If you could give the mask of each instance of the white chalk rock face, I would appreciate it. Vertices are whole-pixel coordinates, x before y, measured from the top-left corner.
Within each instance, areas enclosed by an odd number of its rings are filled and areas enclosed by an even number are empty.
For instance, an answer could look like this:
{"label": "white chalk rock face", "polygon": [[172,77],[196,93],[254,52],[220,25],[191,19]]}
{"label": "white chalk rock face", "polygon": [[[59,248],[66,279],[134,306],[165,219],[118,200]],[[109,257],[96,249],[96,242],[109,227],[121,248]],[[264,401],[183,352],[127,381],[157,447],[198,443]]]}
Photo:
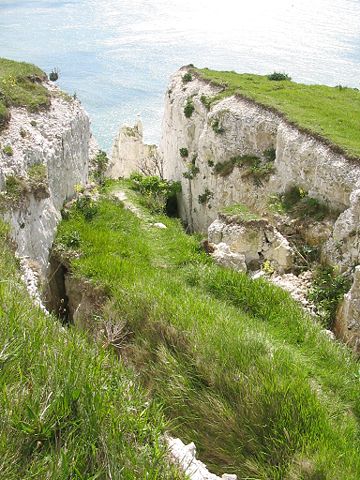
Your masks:
{"label": "white chalk rock face", "polygon": [[211,244],[215,244],[215,250],[213,257],[219,264],[243,271],[248,269],[255,270],[259,268],[264,260],[268,260],[276,271],[283,273],[291,270],[293,265],[294,253],[287,239],[280,234],[277,230],[264,219],[247,221],[241,220],[235,216],[228,216],[224,214],[219,214],[219,218],[214,221],[208,228],[208,239]]}
{"label": "white chalk rock face", "polygon": [[162,176],[163,173],[157,146],[144,144],[143,135],[143,128],[141,120],[139,119],[133,127],[126,125],[121,127],[113,145],[110,163],[107,175],[111,178],[129,177],[132,172],[141,172],[147,175],[157,175]]}
{"label": "white chalk rock face", "polygon": [[355,268],[353,285],[350,290],[345,296],[343,301],[338,311],[335,327],[335,332],[336,336],[344,340],[358,353],[360,353],[360,265]]}
{"label": "white chalk rock face", "polygon": [[221,243],[214,245],[214,251],[211,255],[217,264],[225,267],[230,268],[236,271],[246,272],[247,270],[246,259],[245,255],[240,254],[232,252],[229,246],[225,243],[221,242]]}
{"label": "white chalk rock face", "polygon": [[196,459],[196,447],[194,443],[186,445],[179,439],[175,439],[168,436],[166,438],[171,457],[175,461],[190,480],[237,480],[237,476],[232,474],[224,474],[220,477],[209,472],[205,464]]}
{"label": "white chalk rock face", "polygon": [[[48,253],[53,241],[63,203],[74,195],[74,185],[79,184],[86,184],[88,176],[89,144],[91,135],[89,119],[79,102],[66,95],[51,83],[45,84],[51,93],[51,105],[49,109],[32,114],[23,108],[12,108],[10,124],[0,134],[0,145],[11,145],[12,155],[7,155],[0,149],[0,189],[4,195],[8,187],[7,178],[20,179],[25,188],[18,203],[8,200],[6,196],[2,199],[8,202],[3,208],[3,218],[11,225],[11,235],[16,244],[18,255],[29,257],[37,262],[43,274],[48,260]],[[28,189],[27,185],[30,180],[30,173],[33,166],[44,165],[44,170],[46,189],[43,184],[40,196],[36,186]]]}
{"label": "white chalk rock face", "polygon": [[[290,125],[279,115],[255,103],[239,97],[228,97],[215,103],[208,109],[204,97],[214,97],[221,89],[193,76],[192,81],[183,83],[182,78],[187,68],[183,68],[172,77],[166,95],[160,149],[164,164],[164,177],[182,182],[182,192],[179,208],[180,214],[191,230],[205,232],[217,216],[217,212],[225,206],[244,204],[262,215],[268,210],[269,196],[284,192],[291,187],[299,186],[312,196],[340,213],[350,209],[339,221],[334,236],[341,237],[341,242],[344,246],[341,259],[338,255],[339,240],[332,240],[332,227],[329,232],[329,240],[322,242],[325,257],[333,263],[341,262],[349,266],[360,262],[360,247],[353,228],[357,201],[351,193],[360,188],[360,165],[350,161],[340,154],[336,153],[319,140]],[[275,153],[272,170],[261,178],[255,178],[245,166],[235,166],[226,170],[220,168],[225,162],[245,155],[264,159],[267,149]],[[194,107],[191,116],[187,119],[184,109],[189,102]],[[187,149],[187,156],[181,155],[180,150]]]}

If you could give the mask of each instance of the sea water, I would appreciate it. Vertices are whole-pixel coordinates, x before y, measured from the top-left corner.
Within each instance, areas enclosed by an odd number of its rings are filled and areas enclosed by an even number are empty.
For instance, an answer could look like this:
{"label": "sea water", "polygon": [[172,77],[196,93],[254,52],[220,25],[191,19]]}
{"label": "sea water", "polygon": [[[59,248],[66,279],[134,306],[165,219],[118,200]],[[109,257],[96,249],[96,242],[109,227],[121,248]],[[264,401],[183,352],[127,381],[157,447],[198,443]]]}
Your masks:
{"label": "sea water", "polygon": [[138,113],[143,119],[146,141],[155,143],[159,142],[164,95],[169,76],[181,66],[192,63],[200,67],[265,74],[274,71],[284,71],[291,75],[294,80],[307,83],[339,84],[360,87],[360,0],[354,0],[150,0],[0,0],[0,56],[35,63],[49,73],[55,67],[60,70],[60,86],[71,94],[75,93],[91,116],[93,131],[103,149],[109,150],[113,139],[120,125],[125,122],[133,123]]}

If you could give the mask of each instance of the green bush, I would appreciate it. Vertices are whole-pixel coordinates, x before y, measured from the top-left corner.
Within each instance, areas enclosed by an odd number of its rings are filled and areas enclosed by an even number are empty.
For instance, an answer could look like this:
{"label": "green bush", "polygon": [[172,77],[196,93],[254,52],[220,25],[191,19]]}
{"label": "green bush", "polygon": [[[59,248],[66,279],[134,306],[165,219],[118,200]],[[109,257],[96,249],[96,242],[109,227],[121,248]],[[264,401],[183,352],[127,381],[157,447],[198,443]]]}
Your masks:
{"label": "green bush", "polygon": [[266,150],[264,150],[263,154],[265,158],[268,162],[274,162],[276,158],[276,150],[274,148],[270,148]]}
{"label": "green bush", "polygon": [[213,198],[214,197],[214,193],[207,188],[206,188],[203,194],[200,194],[198,197],[198,202],[201,204],[205,204],[209,202],[209,200]]}
{"label": "green bush", "polygon": [[326,328],[332,329],[333,328],[339,303],[343,298],[344,294],[347,293],[350,288],[351,284],[349,277],[338,273],[337,269],[331,266],[321,266],[316,270],[312,286],[309,294],[309,298],[316,306],[319,314]]}
{"label": "green bush", "polygon": [[198,167],[193,163],[191,163],[188,165],[188,169],[187,171],[183,173],[183,177],[190,180],[194,179],[196,176],[200,171]]}
{"label": "green bush", "polygon": [[305,190],[298,186],[293,186],[277,198],[280,198],[275,208],[281,213],[288,213],[292,216],[304,220],[312,220],[321,221],[329,215],[330,211],[328,206],[316,199],[309,196]]}
{"label": "green bush", "polygon": [[181,186],[180,182],[176,182],[163,179],[157,176],[146,176],[140,173],[133,173],[130,177],[130,183],[132,189],[139,192],[142,196],[142,203],[153,213],[164,213],[166,209],[166,206],[169,200],[176,198],[176,196],[181,190]]}
{"label": "green bush", "polygon": [[192,79],[192,74],[189,72],[185,73],[182,77],[182,79],[183,83],[187,83],[191,81],[192,81],[193,77]]}
{"label": "green bush", "polygon": [[93,162],[93,175],[94,179],[99,185],[103,185],[105,182],[105,174],[107,170],[109,163],[109,159],[105,151],[100,150],[97,154]]}
{"label": "green bush", "polygon": [[86,195],[82,195],[76,199],[75,206],[76,204],[76,210],[82,213],[84,217],[87,221],[91,221],[97,213],[98,212],[98,208],[96,203],[91,197]]}
{"label": "green bush", "polygon": [[7,145],[3,147],[3,153],[8,156],[13,156],[13,149],[11,145]]}
{"label": "green bush", "polygon": [[211,97],[208,97],[204,95],[201,95],[200,99],[201,103],[205,106],[207,110],[210,110],[212,102],[212,101]]}
{"label": "green bush", "polygon": [[212,123],[212,128],[215,133],[219,134],[223,134],[225,131],[225,130],[220,124],[220,120],[218,119],[214,119]]}
{"label": "green bush", "polygon": [[291,77],[288,74],[279,72],[273,72],[273,73],[268,75],[267,78],[272,81],[291,81]]}
{"label": "green bush", "polygon": [[187,148],[185,147],[179,149],[180,155],[183,159],[184,158],[188,157],[189,153]]}
{"label": "green bush", "polygon": [[190,118],[192,115],[195,109],[194,104],[191,98],[188,98],[186,104],[184,108],[184,114],[186,118]]}
{"label": "green bush", "polygon": [[54,68],[50,73],[49,75],[49,79],[54,82],[58,80],[60,72],[58,68]]}

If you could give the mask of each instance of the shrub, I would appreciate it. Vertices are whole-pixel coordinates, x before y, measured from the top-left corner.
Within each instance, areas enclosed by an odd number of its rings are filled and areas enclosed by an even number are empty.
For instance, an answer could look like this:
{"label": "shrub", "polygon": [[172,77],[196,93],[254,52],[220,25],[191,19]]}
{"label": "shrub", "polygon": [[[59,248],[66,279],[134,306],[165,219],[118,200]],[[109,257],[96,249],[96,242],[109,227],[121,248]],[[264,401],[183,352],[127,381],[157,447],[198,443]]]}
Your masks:
{"label": "shrub", "polygon": [[27,133],[25,129],[21,128],[20,131],[20,135],[23,139],[24,138],[27,136]]}
{"label": "shrub", "polygon": [[288,74],[279,72],[273,72],[273,73],[268,75],[267,78],[272,81],[290,81],[291,79],[291,78]]}
{"label": "shrub", "polygon": [[105,174],[109,164],[109,159],[105,151],[100,150],[97,154],[93,162],[93,175],[94,179],[98,184],[103,185],[105,181]]}
{"label": "shrub", "polygon": [[12,198],[13,199],[17,199],[19,198],[25,193],[26,189],[26,184],[23,178],[15,176],[16,175],[11,175],[6,178],[5,185],[5,192],[7,196]]}
{"label": "shrub", "polygon": [[214,165],[215,165],[213,160],[211,159],[207,161],[208,166],[210,167],[214,167]]}
{"label": "shrub", "polygon": [[205,204],[211,199],[214,197],[214,193],[207,188],[206,188],[203,194],[202,194],[198,196],[198,200],[200,204]]}
{"label": "shrub", "polygon": [[193,163],[191,163],[188,165],[188,169],[187,171],[183,173],[183,177],[190,180],[194,179],[199,172],[200,171],[198,167]]}
{"label": "shrub", "polygon": [[323,220],[329,213],[329,208],[325,204],[314,198],[308,196],[308,194],[305,190],[298,186],[293,186],[282,195],[279,196],[279,201],[276,207],[278,211],[288,213],[293,216],[304,220],[307,219],[311,219],[319,221]]}
{"label": "shrub", "polygon": [[188,157],[189,153],[187,148],[185,147],[179,149],[180,155],[183,159],[184,158]]}
{"label": "shrub", "polygon": [[134,173],[130,176],[131,188],[141,193],[142,195],[142,203],[154,213],[165,213],[167,202],[177,197],[176,196],[181,190],[181,183],[163,179],[157,176],[145,176],[140,173]]}
{"label": "shrub", "polygon": [[188,98],[186,104],[184,108],[184,114],[186,118],[190,118],[192,115],[195,109],[193,102],[191,98]]}
{"label": "shrub", "polygon": [[34,120],[33,120],[30,122],[31,126],[36,127],[37,126],[37,122]]}
{"label": "shrub", "polygon": [[98,207],[96,203],[90,196],[82,195],[81,197],[77,198],[76,203],[75,201],[76,210],[82,213],[86,221],[91,221],[98,212]]}
{"label": "shrub", "polygon": [[49,77],[49,79],[54,82],[58,80],[60,72],[58,68],[52,68],[54,69],[50,72]]}
{"label": "shrub", "polygon": [[38,163],[34,164],[30,167],[29,168],[27,172],[29,179],[30,183],[34,184],[35,185],[46,182],[47,178],[47,168],[45,164],[41,163]]}
{"label": "shrub", "polygon": [[3,147],[3,153],[8,156],[13,156],[13,149],[11,145],[7,145]]}
{"label": "shrub", "polygon": [[184,74],[182,78],[183,83],[187,83],[191,81],[192,81],[193,77],[192,79],[192,74],[189,72],[188,72]]}
{"label": "shrub", "polygon": [[200,99],[201,103],[205,106],[207,110],[210,110],[212,102],[212,100],[211,98],[204,95],[201,95]]}
{"label": "shrub", "polygon": [[224,133],[225,132],[224,128],[220,125],[220,123],[219,119],[215,119],[212,123],[212,128],[215,133],[220,134]]}
{"label": "shrub", "polygon": [[309,298],[316,306],[319,314],[326,328],[333,328],[337,310],[339,303],[343,298],[344,294],[350,289],[351,283],[350,279],[347,276],[339,274],[335,268],[327,265],[328,266],[322,266],[317,269],[314,277],[312,287],[309,294]]}
{"label": "shrub", "polygon": [[274,148],[270,148],[266,150],[264,150],[263,154],[265,158],[268,162],[274,162],[276,158],[276,150]]}

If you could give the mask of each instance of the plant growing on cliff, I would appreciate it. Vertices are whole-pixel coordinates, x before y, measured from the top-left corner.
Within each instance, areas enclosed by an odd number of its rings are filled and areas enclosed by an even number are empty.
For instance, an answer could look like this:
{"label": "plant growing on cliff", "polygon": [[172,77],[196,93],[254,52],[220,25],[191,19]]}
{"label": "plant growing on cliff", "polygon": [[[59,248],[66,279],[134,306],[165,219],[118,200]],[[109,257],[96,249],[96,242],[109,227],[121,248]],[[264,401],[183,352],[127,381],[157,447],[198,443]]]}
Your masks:
{"label": "plant growing on cliff", "polygon": [[188,98],[186,104],[184,108],[184,114],[186,118],[190,118],[192,115],[195,109],[195,107],[192,98]]}
{"label": "plant growing on cliff", "polygon": [[268,75],[267,78],[272,81],[291,81],[291,78],[288,74],[280,72],[273,72],[273,73]]}
{"label": "plant growing on cliff", "polygon": [[191,81],[192,81],[193,78],[191,73],[190,72],[186,72],[182,77],[182,79],[183,83],[187,83]]}
{"label": "plant growing on cliff", "polygon": [[48,107],[50,104],[50,92],[40,83],[47,78],[45,73],[33,65],[0,58],[0,129],[6,125],[10,118],[10,114],[9,110],[11,106],[21,106],[25,107],[30,111],[36,111],[43,107]]}
{"label": "plant growing on cliff", "polygon": [[214,196],[214,192],[210,191],[207,187],[204,192],[198,196],[198,200],[199,204],[205,204],[209,202]]}
{"label": "plant growing on cliff", "polygon": [[201,95],[200,99],[201,103],[205,106],[207,110],[210,110],[213,99],[210,97],[204,96],[206,95]]}
{"label": "plant growing on cliff", "polygon": [[333,328],[339,303],[350,288],[351,284],[351,280],[348,276],[340,274],[336,268],[328,265],[321,266],[316,270],[313,281],[312,287],[309,293],[309,300],[313,302],[316,306],[319,314],[326,328],[331,329]]}
{"label": "plant growing on cliff", "polygon": [[190,180],[194,179],[196,176],[200,171],[198,167],[193,163],[190,163],[189,162],[187,171],[183,173],[183,177]]}
{"label": "plant growing on cliff", "polygon": [[298,186],[293,186],[284,193],[278,196],[278,200],[272,202],[274,208],[283,213],[287,213],[296,218],[304,220],[312,220],[321,221],[325,219],[325,217],[329,215],[330,211],[328,206],[317,199],[310,197],[304,189]]}
{"label": "plant growing on cliff", "polygon": [[3,147],[3,153],[8,156],[13,156],[13,149],[11,145],[7,145]]}
{"label": "plant growing on cliff", "polygon": [[264,150],[263,155],[266,160],[266,161],[270,162],[274,162],[276,158],[276,152],[275,148],[271,147],[273,148],[271,148]]}
{"label": "plant growing on cliff", "polygon": [[49,75],[49,79],[54,82],[58,80],[60,74],[60,70],[57,68],[53,68]]}
{"label": "plant growing on cliff", "polygon": [[183,158],[187,158],[189,155],[188,149],[185,147],[183,147],[179,149],[180,155]]}
{"label": "plant growing on cliff", "polygon": [[223,134],[225,131],[225,129],[221,126],[220,121],[219,119],[214,119],[211,125],[213,130],[216,134]]}
{"label": "plant growing on cliff", "polygon": [[36,198],[39,199],[47,198],[49,195],[48,176],[47,165],[40,163],[34,163],[27,171],[27,182],[29,186],[30,191],[33,192]]}

